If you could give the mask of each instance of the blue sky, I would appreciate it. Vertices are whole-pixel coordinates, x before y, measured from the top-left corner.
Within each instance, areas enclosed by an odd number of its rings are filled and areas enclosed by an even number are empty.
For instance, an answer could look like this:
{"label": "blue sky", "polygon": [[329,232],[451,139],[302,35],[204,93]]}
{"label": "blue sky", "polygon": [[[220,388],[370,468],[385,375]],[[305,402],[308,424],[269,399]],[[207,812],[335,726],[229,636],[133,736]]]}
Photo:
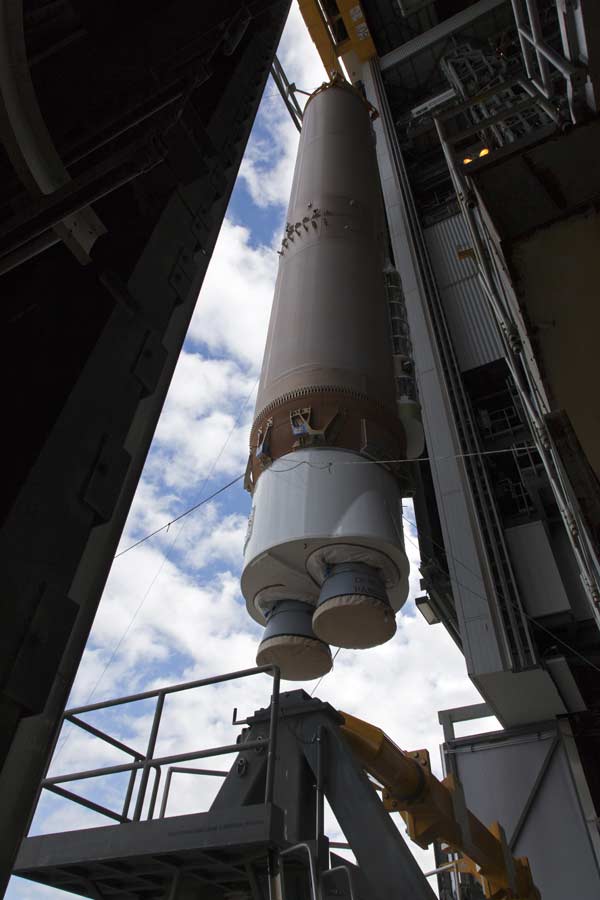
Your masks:
{"label": "blue sky", "polygon": [[[278,262],[275,246],[283,228],[298,135],[271,80],[267,87],[216,248],[121,543],[122,550],[244,471],[256,388]],[[71,705],[80,704],[253,665],[260,630],[247,616],[239,588],[242,548],[250,499],[239,484],[159,535],[115,560],[73,691]],[[418,551],[414,530],[407,527],[407,552],[412,564],[410,600],[398,619],[398,634],[386,645],[366,652],[343,651],[319,689],[318,696],[380,725],[404,748],[428,747],[436,767],[441,736],[436,710],[480,700],[465,673],[464,661],[441,626],[429,627],[414,609],[414,596],[419,593]],[[234,705],[247,712],[268,702],[268,678],[239,686],[205,690],[201,697],[182,695],[168,705],[159,745],[162,752],[178,752],[236,738],[230,712]],[[307,90],[315,89],[326,76],[294,5],[278,53],[290,80]],[[50,771],[54,774],[124,761],[119,754],[79,732],[62,736]],[[105,819],[55,797],[44,797],[33,830],[47,832],[106,823]],[[97,717],[125,742],[144,747],[150,723],[149,704]],[[174,789],[169,811],[184,812],[205,808],[216,786],[203,779],[182,777]],[[121,799],[125,781],[121,775],[102,785],[84,784],[81,792],[115,805]],[[9,896],[23,898],[56,897],[67,895],[14,879]],[[417,859],[428,867],[432,855],[416,849]]]}

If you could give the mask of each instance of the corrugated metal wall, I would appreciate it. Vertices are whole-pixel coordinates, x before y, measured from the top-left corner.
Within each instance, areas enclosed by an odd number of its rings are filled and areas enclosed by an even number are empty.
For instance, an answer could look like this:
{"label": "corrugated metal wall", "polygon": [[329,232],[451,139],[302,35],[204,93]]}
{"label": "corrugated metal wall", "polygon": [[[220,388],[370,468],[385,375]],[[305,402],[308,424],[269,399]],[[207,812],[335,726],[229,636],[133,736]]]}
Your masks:
{"label": "corrugated metal wall", "polygon": [[464,371],[486,364],[504,356],[496,324],[481,290],[474,261],[469,258],[462,260],[458,259],[457,250],[470,247],[471,243],[462,215],[458,214],[426,228],[424,233],[431,261],[460,368]]}

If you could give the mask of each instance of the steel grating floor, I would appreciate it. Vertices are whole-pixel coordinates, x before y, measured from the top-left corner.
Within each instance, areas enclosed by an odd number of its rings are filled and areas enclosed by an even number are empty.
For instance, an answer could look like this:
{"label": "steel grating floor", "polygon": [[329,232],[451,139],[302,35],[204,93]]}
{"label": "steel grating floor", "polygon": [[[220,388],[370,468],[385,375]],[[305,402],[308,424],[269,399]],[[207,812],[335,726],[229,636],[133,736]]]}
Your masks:
{"label": "steel grating floor", "polygon": [[151,900],[168,897],[175,879],[188,881],[197,888],[203,886],[202,897],[255,897],[257,881],[261,880],[268,848],[285,844],[283,836],[283,814],[277,806],[260,804],[228,810],[219,810],[155,820],[135,822],[62,833],[30,837],[23,842],[14,871],[15,875],[63,890],[88,897]]}

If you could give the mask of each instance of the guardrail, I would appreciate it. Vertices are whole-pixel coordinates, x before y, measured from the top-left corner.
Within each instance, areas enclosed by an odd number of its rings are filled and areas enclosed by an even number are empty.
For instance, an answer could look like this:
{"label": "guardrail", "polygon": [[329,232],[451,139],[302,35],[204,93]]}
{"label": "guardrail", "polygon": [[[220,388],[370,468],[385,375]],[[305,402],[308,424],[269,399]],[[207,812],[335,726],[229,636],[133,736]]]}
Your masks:
{"label": "guardrail", "polygon": [[[277,725],[279,710],[280,674],[277,666],[262,666],[180,684],[69,709],[63,715],[63,724],[67,722],[98,738],[132,757],[131,762],[85,770],[44,778],[40,789],[49,791],[121,823],[141,820],[152,769],[155,773],[146,818],[151,820],[154,816],[163,767],[168,767],[159,816],[164,818],[173,772],[179,772],[225,777],[229,771],[181,767],[176,764],[205,758],[238,753],[242,750],[267,749],[267,764],[264,803],[272,802],[275,769]],[[273,675],[273,686],[270,710],[268,741],[260,740],[229,744],[183,753],[159,757],[154,756],[165,700],[170,695],[265,673]],[[145,754],[131,747],[99,728],[81,719],[82,714],[111,708],[138,701],[155,699],[154,713]],[[116,774],[130,772],[122,810],[118,812],[61,787],[66,783]],[[138,772],[141,776],[132,816],[130,813]]]}

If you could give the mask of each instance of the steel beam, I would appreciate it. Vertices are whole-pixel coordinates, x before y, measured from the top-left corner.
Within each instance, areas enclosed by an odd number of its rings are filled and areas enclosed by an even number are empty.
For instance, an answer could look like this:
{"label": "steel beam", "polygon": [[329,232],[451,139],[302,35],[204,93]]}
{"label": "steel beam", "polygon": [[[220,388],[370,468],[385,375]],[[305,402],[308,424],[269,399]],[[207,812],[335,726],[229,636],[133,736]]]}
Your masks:
{"label": "steel beam", "polygon": [[481,0],[461,12],[451,17],[381,57],[379,61],[381,70],[383,71],[407,60],[437,43],[448,38],[455,33],[468,26],[482,16],[499,7],[506,5],[507,0]]}
{"label": "steel beam", "polygon": [[[50,194],[68,184],[71,178],[53,142],[40,109],[31,76],[26,47],[23,0],[0,0],[0,136],[10,160],[23,184],[33,196]],[[106,228],[91,207],[82,204],[77,218],[69,217],[52,224],[55,232],[81,263],[89,263],[91,250],[96,240],[106,232]]]}
{"label": "steel beam", "polygon": [[434,900],[435,896],[390,816],[385,810],[370,781],[360,767],[331,717],[316,714],[305,719],[302,729],[303,751],[315,775],[319,769],[317,742],[303,739],[316,734],[319,728],[326,734],[327,752],[325,763],[325,793],[334,814],[353,850],[360,868],[370,884],[374,896],[378,900]]}
{"label": "steel beam", "polygon": [[294,124],[297,130],[301,132],[303,113],[295,94],[295,85],[291,85],[277,56],[275,56],[271,69],[271,76],[280,94]]}
{"label": "steel beam", "polygon": [[488,703],[482,702],[482,703],[448,709],[438,712],[438,720],[443,729],[444,739],[447,743],[455,738],[453,725],[459,722],[470,721],[494,715],[494,713]]}

